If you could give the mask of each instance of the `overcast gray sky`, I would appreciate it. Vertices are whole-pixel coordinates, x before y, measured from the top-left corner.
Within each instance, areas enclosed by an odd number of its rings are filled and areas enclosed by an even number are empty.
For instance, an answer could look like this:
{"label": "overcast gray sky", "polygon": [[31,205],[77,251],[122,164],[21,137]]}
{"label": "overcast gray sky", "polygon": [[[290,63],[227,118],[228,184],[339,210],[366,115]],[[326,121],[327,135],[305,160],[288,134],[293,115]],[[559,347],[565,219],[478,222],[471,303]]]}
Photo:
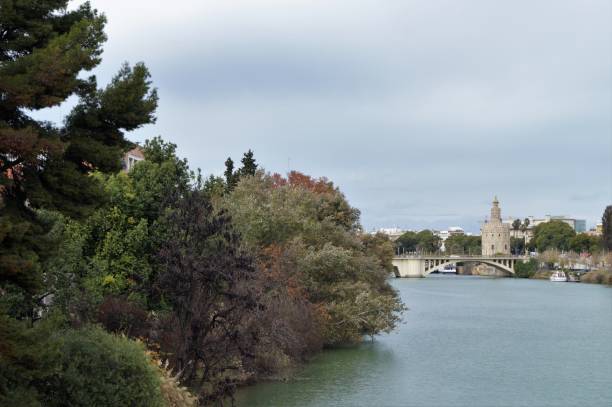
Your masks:
{"label": "overcast gray sky", "polygon": [[[503,216],[563,214],[587,219],[589,227],[598,221],[606,204],[612,203],[612,2],[605,0],[494,1],[487,0],[162,0],[92,0],[93,5],[108,16],[108,38],[102,63],[95,71],[101,84],[107,83],[123,61],[145,61],[161,94],[157,122],[130,135],[136,142],[159,135],[178,144],[180,154],[205,173],[221,174],[227,155],[237,161],[245,150],[253,149],[257,160],[269,171],[285,173],[289,168],[332,179],[345,192],[352,205],[361,209],[364,227],[442,228],[457,225],[476,232],[495,194],[500,198]],[[68,112],[69,104],[47,114],[54,118]]]}

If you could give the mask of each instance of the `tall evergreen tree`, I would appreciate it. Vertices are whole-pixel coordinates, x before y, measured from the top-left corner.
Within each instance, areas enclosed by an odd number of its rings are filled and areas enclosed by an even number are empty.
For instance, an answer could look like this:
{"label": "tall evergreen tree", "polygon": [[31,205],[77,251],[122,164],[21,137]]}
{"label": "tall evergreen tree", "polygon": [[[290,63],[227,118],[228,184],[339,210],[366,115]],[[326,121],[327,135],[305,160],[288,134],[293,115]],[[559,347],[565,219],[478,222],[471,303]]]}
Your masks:
{"label": "tall evergreen tree", "polygon": [[226,186],[227,191],[232,191],[237,182],[237,175],[234,171],[234,163],[230,156],[229,156],[225,162],[225,166],[226,168],[224,173]]}
{"label": "tall evergreen tree", "polygon": [[243,157],[241,160],[242,166],[240,170],[240,175],[254,175],[258,167],[255,160],[253,151],[249,149],[248,152],[244,153]]}
{"label": "tall evergreen tree", "polygon": [[[50,248],[42,237],[46,226],[39,221],[34,210],[38,208],[54,209],[75,217],[86,215],[103,200],[102,189],[95,178],[88,176],[93,170],[116,171],[120,168],[121,151],[128,147],[123,133],[154,121],[154,113],[157,103],[157,93],[151,87],[148,70],[141,63],[132,68],[125,64],[106,89],[98,89],[95,76],[81,80],[80,73],[93,69],[99,62],[105,36],[104,32],[105,18],[86,3],[73,11],[67,11],[68,0],[0,0],[0,282],[0,287],[10,282],[32,293],[40,280],[39,262]],[[80,100],[61,128],[33,119],[28,112],[59,105],[74,93]]]}
{"label": "tall evergreen tree", "polygon": [[605,210],[602,217],[603,235],[602,234],[603,243],[604,247],[608,249],[608,250],[612,250],[612,205],[608,205]]}

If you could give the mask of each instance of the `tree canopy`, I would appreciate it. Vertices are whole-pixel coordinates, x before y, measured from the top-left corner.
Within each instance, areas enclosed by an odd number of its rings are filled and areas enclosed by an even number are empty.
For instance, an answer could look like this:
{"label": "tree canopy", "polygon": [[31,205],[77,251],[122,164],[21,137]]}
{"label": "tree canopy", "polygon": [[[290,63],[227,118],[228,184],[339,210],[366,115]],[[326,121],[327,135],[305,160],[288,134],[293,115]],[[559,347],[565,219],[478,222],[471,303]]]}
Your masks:
{"label": "tree canopy", "polygon": [[434,235],[432,231],[428,230],[423,230],[419,232],[410,231],[406,232],[396,240],[396,246],[400,251],[409,252],[419,251],[426,252],[435,252],[439,250],[441,245],[441,240],[438,236]]}
{"label": "tree canopy", "polygon": [[444,244],[445,248],[445,252],[449,254],[481,254],[481,236],[456,235],[452,235],[447,238]]}
{"label": "tree canopy", "polygon": [[595,236],[591,236],[584,233],[581,233],[571,238],[569,246],[571,250],[577,253],[589,253],[591,254],[599,252],[601,250],[602,244],[601,239]]}
{"label": "tree canopy", "polygon": [[[205,180],[177,155],[177,145],[156,137],[139,146],[145,159],[121,172],[121,155],[136,146],[125,138],[129,132],[154,121],[158,98],[145,64],[123,65],[108,85],[99,86],[95,77],[85,75],[100,62],[106,19],[87,3],[69,11],[68,0],[0,0],[0,404],[25,406],[58,405],[163,405],[179,398],[195,405],[194,390],[200,403],[210,404],[231,398],[236,384],[295,365],[326,345],[352,343],[395,328],[405,307],[386,280],[392,270],[393,245],[386,236],[364,234],[359,221],[360,213],[330,180],[293,172],[283,176],[262,171],[251,149],[244,153],[238,170],[228,157],[224,177],[212,175]],[[61,126],[36,120],[31,112],[59,105],[72,95],[77,101]],[[418,234],[420,248],[435,251],[439,241],[429,232]],[[154,362],[163,359],[173,374]]]}
{"label": "tree canopy", "polygon": [[[106,19],[86,3],[71,12],[67,10],[67,0],[19,1],[2,1],[0,48],[0,200],[0,283],[11,282],[31,293],[40,289],[41,275],[40,262],[54,250],[43,237],[50,229],[35,215],[34,209],[55,210],[73,217],[86,217],[106,199],[98,179],[89,175],[94,171],[112,172],[120,170],[120,155],[128,145],[123,133],[155,121],[154,112],[157,105],[157,92],[151,88],[148,69],[141,63],[132,68],[125,64],[107,87],[99,89],[94,75],[84,79],[81,74],[94,68],[100,61],[101,47],[106,38],[103,30]],[[79,100],[61,128],[33,119],[29,112],[58,105],[72,95],[77,95]]]}
{"label": "tree canopy", "polygon": [[548,249],[569,250],[571,241],[576,235],[574,229],[569,225],[563,221],[553,220],[553,221],[542,223],[538,225],[534,228],[534,233],[533,242],[538,251],[542,252]]}

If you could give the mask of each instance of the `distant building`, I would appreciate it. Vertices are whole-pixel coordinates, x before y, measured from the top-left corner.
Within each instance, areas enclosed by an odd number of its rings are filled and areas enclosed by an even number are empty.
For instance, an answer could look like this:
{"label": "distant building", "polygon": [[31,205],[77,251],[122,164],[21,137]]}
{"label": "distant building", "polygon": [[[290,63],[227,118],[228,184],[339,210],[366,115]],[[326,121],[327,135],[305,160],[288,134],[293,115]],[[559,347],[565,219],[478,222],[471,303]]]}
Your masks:
{"label": "distant building", "polygon": [[129,172],[134,166],[137,162],[145,160],[144,153],[140,146],[136,146],[136,147],[126,152],[122,158],[123,168],[124,171]]}
{"label": "distant building", "polygon": [[555,216],[547,215],[541,219],[533,219],[533,225],[534,227],[540,224],[545,223],[552,221],[560,221],[566,223],[574,229],[578,233],[586,231],[586,220],[580,219],[571,218],[564,216]]}
{"label": "distant building", "polygon": [[373,233],[379,233],[387,235],[391,241],[395,241],[396,240],[402,235],[406,232],[406,231],[399,228],[381,228],[377,230]]}
{"label": "distant building", "polygon": [[490,220],[484,223],[481,230],[482,246],[482,256],[490,256],[498,254],[510,255],[510,225],[502,222],[501,213],[497,197],[495,197],[492,204]]}
{"label": "distant building", "polygon": [[534,216],[528,217],[529,223],[527,227],[524,226],[526,220],[518,218],[518,220],[522,223],[518,229],[514,229],[513,224],[517,218],[510,217],[502,221],[505,224],[509,225],[510,229],[510,238],[519,238],[524,240],[528,242],[533,237],[534,229],[533,231],[534,225]]}
{"label": "distant building", "polygon": [[441,245],[440,250],[442,251],[446,251],[445,242],[450,236],[459,235],[465,235],[465,231],[461,227],[455,226],[452,227],[449,227],[448,230],[436,231],[434,231],[434,235],[438,236],[439,237],[441,241]]}
{"label": "distant building", "polygon": [[511,217],[502,221],[510,226],[510,236],[513,238],[520,238],[528,241],[533,238],[534,232],[534,228],[538,225],[552,221],[561,221],[566,223],[574,229],[576,233],[583,233],[587,231],[586,224],[586,220],[582,219],[577,219],[564,216],[555,216],[547,215],[543,218],[536,218],[532,216],[527,217],[529,224],[526,229],[524,226],[524,219],[519,219],[521,222],[521,227],[516,231],[512,226],[512,225],[516,219]]}
{"label": "distant building", "polygon": [[603,223],[598,223],[595,227],[585,233],[589,234],[588,235],[599,237],[603,235]]}
{"label": "distant building", "polygon": [[449,238],[450,236],[459,235],[465,235],[465,231],[461,227],[455,226],[453,227],[449,227],[448,232]]}
{"label": "distant building", "polygon": [[583,233],[587,231],[586,222],[586,220],[582,219],[576,219],[575,222],[575,229],[576,233]]}

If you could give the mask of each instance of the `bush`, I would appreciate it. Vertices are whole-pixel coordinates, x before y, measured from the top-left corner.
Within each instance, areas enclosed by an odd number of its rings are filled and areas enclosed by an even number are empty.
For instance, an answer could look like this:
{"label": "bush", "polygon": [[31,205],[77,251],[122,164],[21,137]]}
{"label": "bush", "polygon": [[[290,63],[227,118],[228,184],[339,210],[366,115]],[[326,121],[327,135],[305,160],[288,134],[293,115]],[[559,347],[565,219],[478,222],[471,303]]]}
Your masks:
{"label": "bush", "polygon": [[181,385],[177,374],[173,374],[168,368],[168,362],[163,364],[153,355],[159,367],[159,373],[161,384],[161,394],[167,407],[198,407],[198,400],[196,396],[192,394],[189,390]]}
{"label": "bush", "polygon": [[532,258],[525,262],[520,261],[516,263],[515,268],[515,273],[516,277],[523,278],[529,278],[533,276],[538,269],[539,263],[536,259]]}
{"label": "bush", "polygon": [[160,388],[160,381],[156,367],[146,355],[143,345],[126,338],[107,333],[102,328],[90,327],[84,329],[67,331],[61,339],[61,352],[58,362],[59,372],[50,378],[44,390],[43,405],[51,406],[163,406]]}
{"label": "bush", "polygon": [[145,337],[148,333],[149,324],[148,321],[148,315],[146,311],[136,303],[120,297],[113,297],[111,296],[106,298],[99,307],[97,318],[100,323],[109,331],[115,333],[122,333],[130,337]]}
{"label": "bush", "polygon": [[580,281],[585,283],[602,284],[612,285],[612,271],[602,270],[591,271],[586,273],[581,277]]}

